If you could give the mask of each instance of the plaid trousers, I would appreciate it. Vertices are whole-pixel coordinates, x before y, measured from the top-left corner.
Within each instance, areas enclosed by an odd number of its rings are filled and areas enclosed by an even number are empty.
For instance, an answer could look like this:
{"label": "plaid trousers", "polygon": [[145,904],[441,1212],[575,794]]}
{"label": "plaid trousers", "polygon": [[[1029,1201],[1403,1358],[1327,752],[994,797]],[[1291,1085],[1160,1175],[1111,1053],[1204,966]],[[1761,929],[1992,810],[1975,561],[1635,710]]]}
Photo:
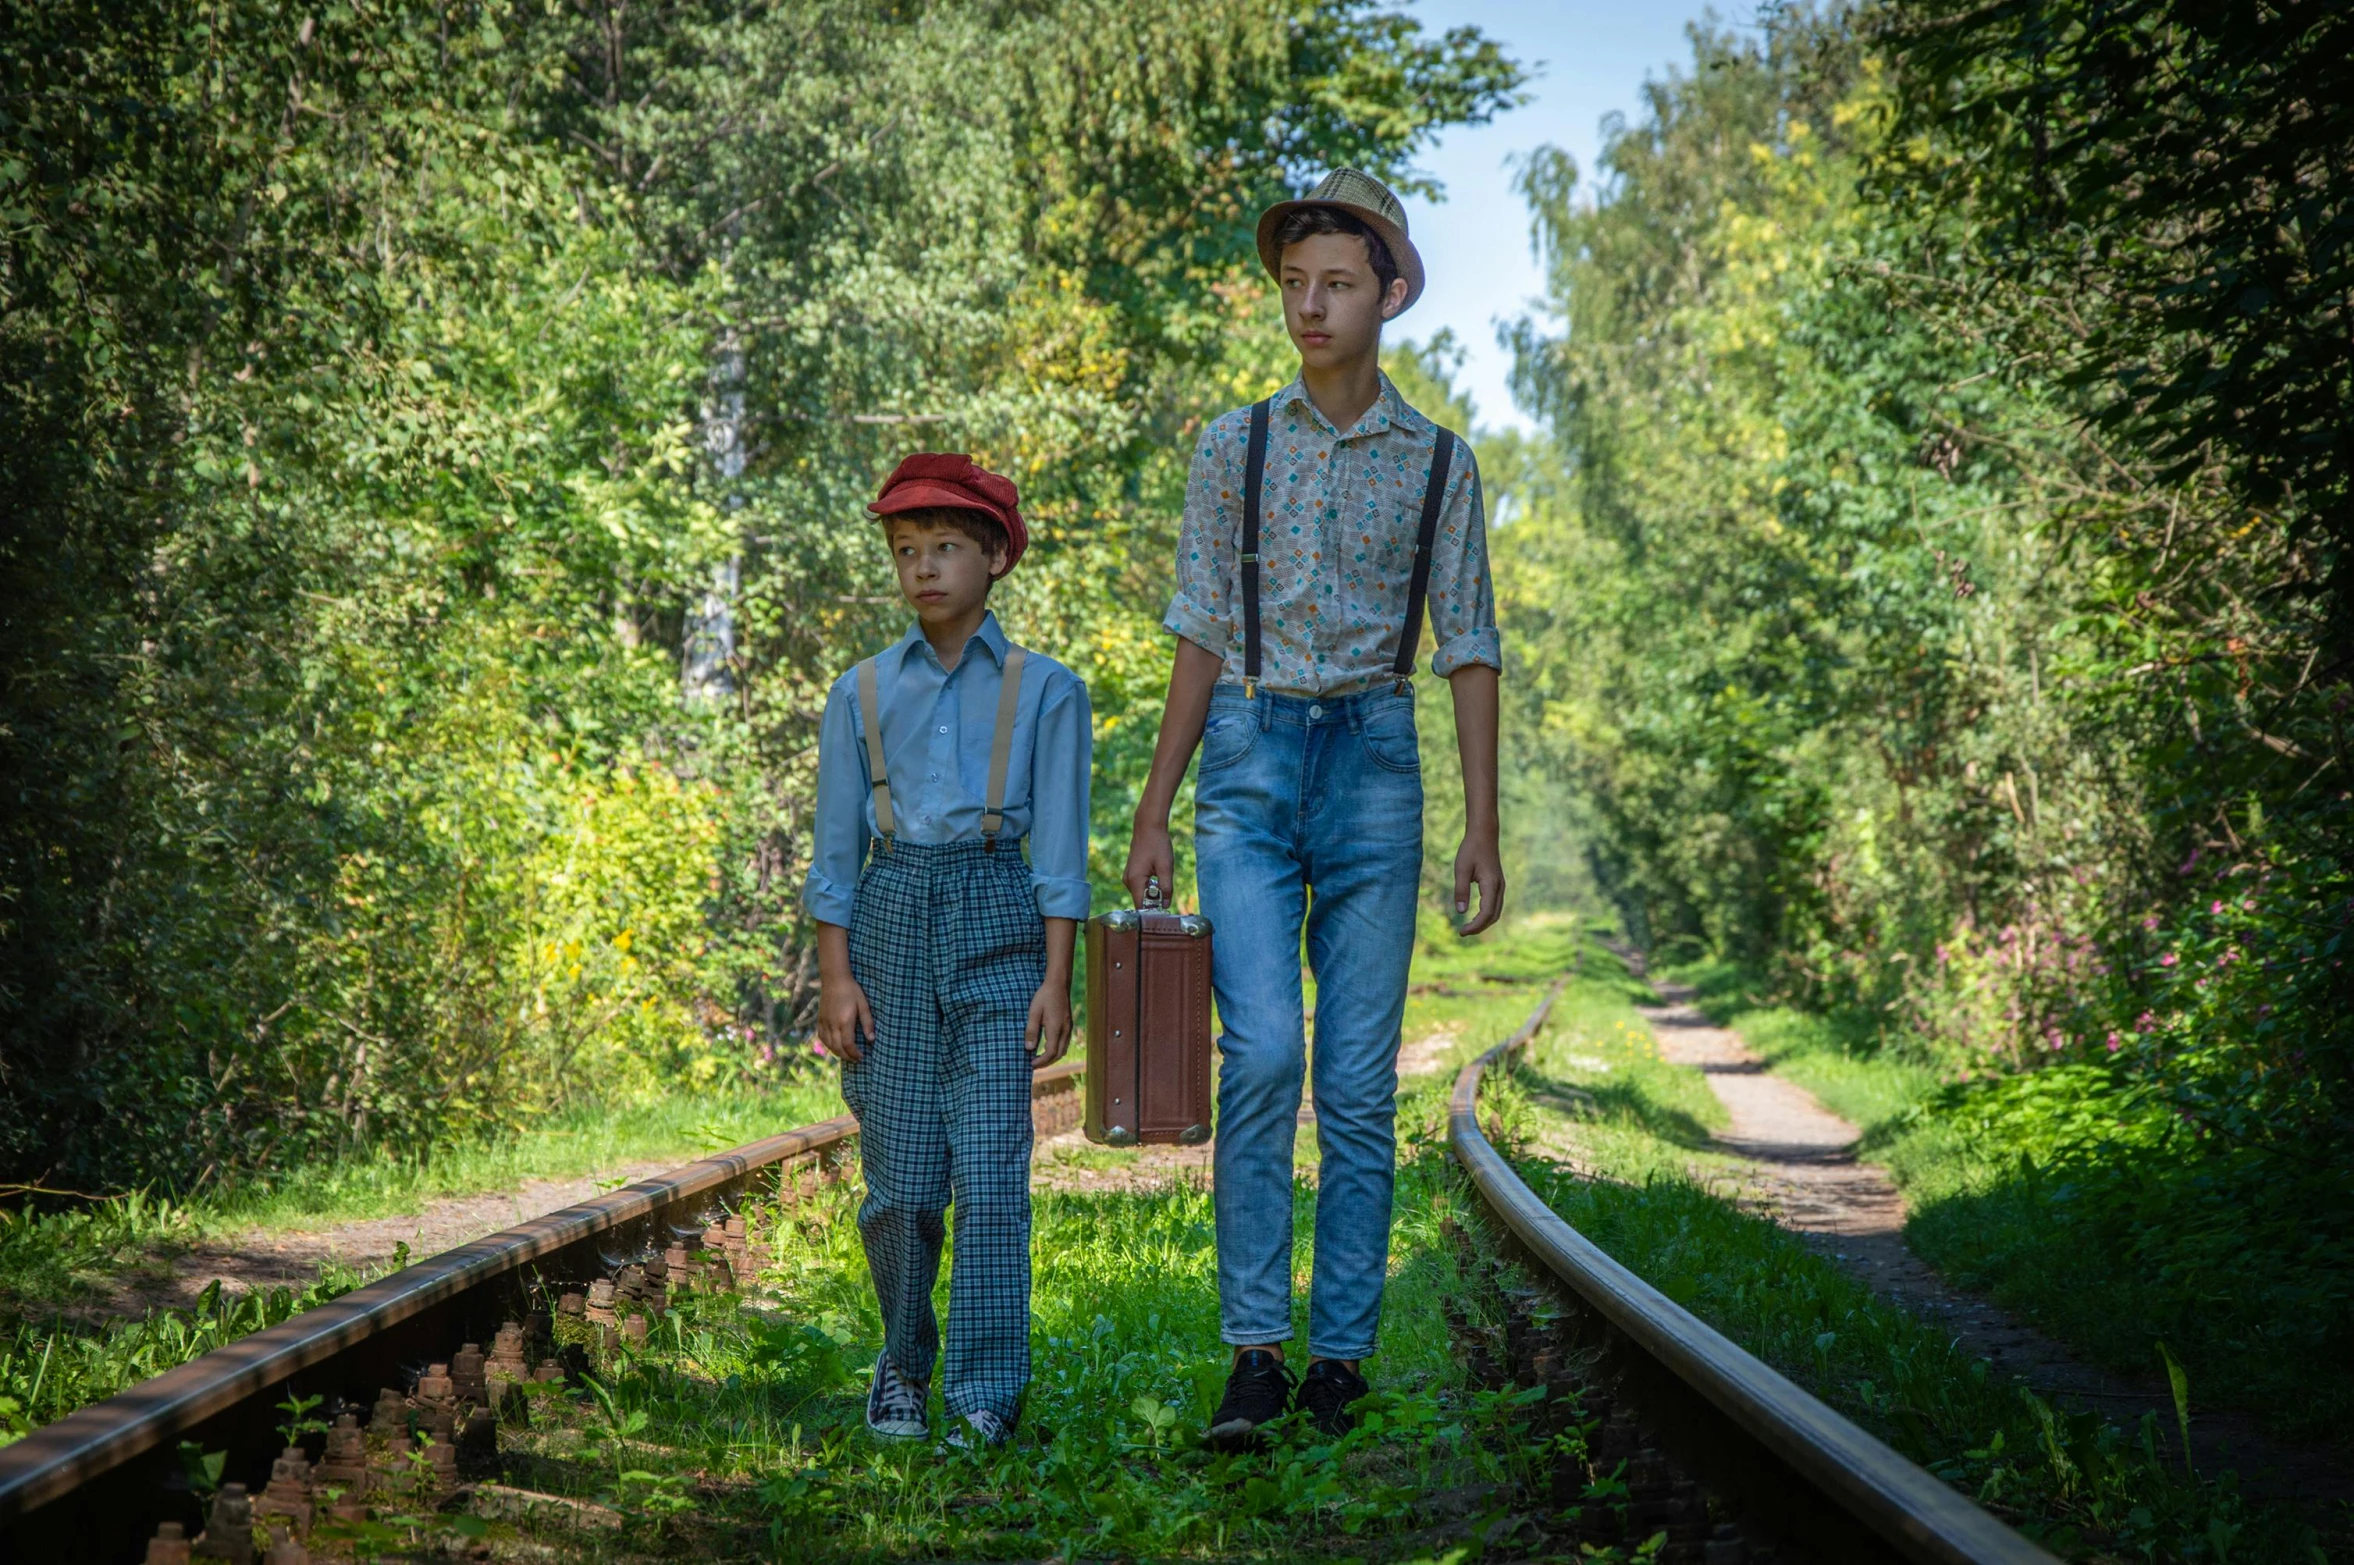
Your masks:
{"label": "plaid trousers", "polygon": [[864,1063],[843,1065],[843,1095],[859,1121],[865,1193],[858,1220],[893,1362],[905,1376],[928,1382],[940,1351],[932,1298],[944,1239],[943,1212],[952,1199],[956,1209],[943,1400],[952,1416],[985,1410],[1012,1422],[1030,1377],[1031,1063],[1024,1037],[1030,1001],[1045,978],[1045,932],[1028,866],[1015,840],[1001,839],[994,853],[977,840],[927,846],[903,841],[872,853],[859,885],[849,931],[852,973],[868,997],[879,1037],[864,1041]]}

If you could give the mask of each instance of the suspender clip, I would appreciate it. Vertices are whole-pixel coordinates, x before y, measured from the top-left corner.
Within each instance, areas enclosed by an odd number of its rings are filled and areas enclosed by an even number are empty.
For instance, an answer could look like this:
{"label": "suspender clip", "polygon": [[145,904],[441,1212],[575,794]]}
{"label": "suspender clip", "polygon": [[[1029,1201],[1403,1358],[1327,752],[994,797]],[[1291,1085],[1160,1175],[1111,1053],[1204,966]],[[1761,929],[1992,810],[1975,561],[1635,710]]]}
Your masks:
{"label": "suspender clip", "polygon": [[1257,680],[1247,677],[1244,682],[1245,701],[1255,700]]}
{"label": "suspender clip", "polygon": [[1411,679],[1406,677],[1400,677],[1395,682],[1393,689],[1395,695],[1404,696],[1410,694],[1412,683]]}

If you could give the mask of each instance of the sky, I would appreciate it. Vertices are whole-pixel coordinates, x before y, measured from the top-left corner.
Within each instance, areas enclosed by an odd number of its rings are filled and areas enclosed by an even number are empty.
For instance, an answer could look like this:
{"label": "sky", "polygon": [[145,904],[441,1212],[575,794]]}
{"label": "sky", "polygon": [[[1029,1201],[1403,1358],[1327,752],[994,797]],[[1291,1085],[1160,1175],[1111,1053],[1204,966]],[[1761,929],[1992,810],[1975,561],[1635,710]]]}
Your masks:
{"label": "sky", "polygon": [[[1462,381],[1484,426],[1531,428],[1509,397],[1510,353],[1497,342],[1497,325],[1528,312],[1543,283],[1531,246],[1526,205],[1512,188],[1514,160],[1545,143],[1561,147],[1574,157],[1584,192],[1598,163],[1603,118],[1613,112],[1637,121],[1644,80],[1665,76],[1670,65],[1689,71],[1690,52],[1684,29],[1707,9],[1696,0],[1416,0],[1409,10],[1432,34],[1467,23],[1502,41],[1508,53],[1534,67],[1529,102],[1480,127],[1453,127],[1414,161],[1445,187],[1444,202],[1406,197],[1409,231],[1429,274],[1425,293],[1399,324],[1403,336],[1421,341],[1448,327],[1467,353]],[[1737,0],[1716,7],[1718,17],[1748,19],[1751,7]]]}

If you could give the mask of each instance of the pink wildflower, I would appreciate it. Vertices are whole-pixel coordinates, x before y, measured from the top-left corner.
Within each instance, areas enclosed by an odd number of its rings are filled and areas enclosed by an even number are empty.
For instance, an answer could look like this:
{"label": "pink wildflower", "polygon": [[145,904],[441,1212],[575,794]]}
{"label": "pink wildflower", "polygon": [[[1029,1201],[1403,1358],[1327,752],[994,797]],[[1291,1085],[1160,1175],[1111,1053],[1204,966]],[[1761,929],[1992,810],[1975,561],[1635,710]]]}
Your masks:
{"label": "pink wildflower", "polygon": [[2159,966],[2170,968],[2177,964],[2178,958],[2174,952],[2168,952],[2161,956]]}
{"label": "pink wildflower", "polygon": [[829,1052],[821,1040],[813,1036],[811,1040],[811,1048],[818,1057],[829,1057]]}
{"label": "pink wildflower", "polygon": [[2121,1037],[2117,1031],[2112,1030],[2107,1034],[2106,1043],[2108,1052],[2113,1053],[2119,1052],[2121,1048]]}
{"label": "pink wildflower", "polygon": [[2139,1033],[2146,1033],[2154,1027],[2156,1019],[2153,1012],[2145,1010],[2137,1019],[2134,1025],[2134,1030]]}
{"label": "pink wildflower", "polygon": [[2224,904],[2219,898],[2211,903],[2210,912],[2211,915],[2220,915],[2224,910]]}
{"label": "pink wildflower", "polygon": [[2160,921],[2155,913],[2145,916],[2141,926],[2147,931],[2155,931],[2159,926]]}

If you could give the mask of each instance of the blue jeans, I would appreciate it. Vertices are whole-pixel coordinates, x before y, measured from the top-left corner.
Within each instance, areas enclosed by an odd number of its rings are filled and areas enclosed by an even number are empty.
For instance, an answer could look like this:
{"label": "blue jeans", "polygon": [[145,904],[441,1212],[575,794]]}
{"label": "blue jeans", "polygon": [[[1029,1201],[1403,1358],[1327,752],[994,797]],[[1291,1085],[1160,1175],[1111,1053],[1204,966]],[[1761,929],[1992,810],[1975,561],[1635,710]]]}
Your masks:
{"label": "blue jeans", "polygon": [[1337,700],[1261,693],[1247,702],[1236,685],[1215,690],[1203,736],[1196,790],[1196,851],[1203,910],[1214,923],[1214,986],[1223,1032],[1214,1182],[1222,1336],[1231,1345],[1290,1341],[1295,1131],[1306,1056],[1300,962],[1302,922],[1317,989],[1313,1090],[1321,1161],[1308,1346],[1313,1356],[1360,1360],[1375,1350],[1387,1263],[1395,1168],[1396,1063],[1413,942],[1422,851],[1422,792],[1413,699],[1387,688]]}

